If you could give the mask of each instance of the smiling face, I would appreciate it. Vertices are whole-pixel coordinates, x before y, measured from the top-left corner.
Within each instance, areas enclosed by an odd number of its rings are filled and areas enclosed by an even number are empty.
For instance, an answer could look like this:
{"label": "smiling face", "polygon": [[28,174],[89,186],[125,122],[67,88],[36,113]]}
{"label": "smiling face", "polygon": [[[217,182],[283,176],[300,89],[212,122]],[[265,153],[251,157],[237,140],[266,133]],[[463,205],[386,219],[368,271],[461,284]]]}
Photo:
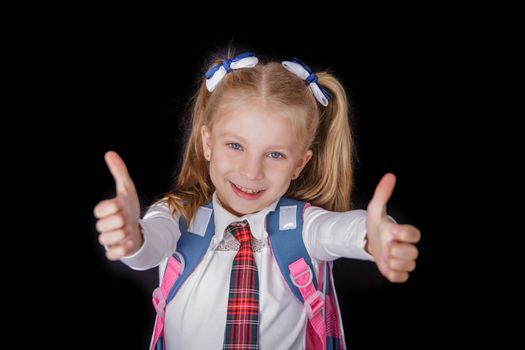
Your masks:
{"label": "smiling face", "polygon": [[301,118],[305,111],[298,108],[272,108],[271,104],[257,99],[247,99],[222,109],[215,118],[212,128],[203,125],[201,132],[205,156],[210,162],[210,177],[216,189],[216,193],[223,207],[235,215],[240,216],[262,210],[286,193],[292,180],[297,178],[312,155],[312,151],[306,149],[305,140],[300,140],[292,122],[293,118]]}

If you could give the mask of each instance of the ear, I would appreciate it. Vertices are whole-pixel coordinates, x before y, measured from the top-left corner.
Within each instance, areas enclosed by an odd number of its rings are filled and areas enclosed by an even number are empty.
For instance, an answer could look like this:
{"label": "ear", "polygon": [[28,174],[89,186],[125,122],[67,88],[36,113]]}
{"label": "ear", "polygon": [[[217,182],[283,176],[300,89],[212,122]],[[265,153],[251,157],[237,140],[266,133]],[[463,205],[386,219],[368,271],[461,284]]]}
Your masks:
{"label": "ear", "polygon": [[293,180],[297,179],[302,171],[313,155],[313,151],[309,150],[308,151],[304,153],[302,157],[299,159],[295,168],[292,173],[292,180]]}
{"label": "ear", "polygon": [[211,158],[211,133],[210,129],[206,126],[202,126],[201,129],[201,136],[203,147],[203,152],[205,159],[209,161]]}

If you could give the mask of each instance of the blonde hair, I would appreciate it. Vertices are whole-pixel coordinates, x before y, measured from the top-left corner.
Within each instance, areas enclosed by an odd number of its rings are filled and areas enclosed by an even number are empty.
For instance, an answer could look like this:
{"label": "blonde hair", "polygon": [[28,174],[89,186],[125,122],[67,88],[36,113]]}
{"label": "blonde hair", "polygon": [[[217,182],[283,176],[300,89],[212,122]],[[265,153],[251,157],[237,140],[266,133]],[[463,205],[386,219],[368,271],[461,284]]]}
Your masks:
{"label": "blonde hair", "polygon": [[[180,214],[188,223],[193,219],[199,207],[210,202],[215,188],[209,176],[209,164],[204,155],[201,134],[202,126],[212,127],[221,108],[228,103],[243,97],[257,97],[288,107],[297,107],[303,109],[306,113],[297,114],[306,117],[301,120],[294,120],[294,125],[300,140],[304,140],[305,151],[310,148],[313,152],[313,156],[296,180],[291,183],[286,196],[305,201],[331,211],[348,211],[351,206],[351,193],[353,181],[353,144],[348,117],[348,103],[344,89],[337,79],[327,72],[318,72],[319,83],[333,95],[327,107],[318,104],[309,88],[304,81],[285,69],[280,63],[271,62],[266,64],[259,64],[253,68],[240,69],[229,72],[211,94],[206,88],[204,76],[197,92],[192,100],[192,122],[189,138],[185,149],[182,166],[173,191],[166,196],[167,202],[172,212]],[[217,59],[210,67],[221,62],[224,59]]]}

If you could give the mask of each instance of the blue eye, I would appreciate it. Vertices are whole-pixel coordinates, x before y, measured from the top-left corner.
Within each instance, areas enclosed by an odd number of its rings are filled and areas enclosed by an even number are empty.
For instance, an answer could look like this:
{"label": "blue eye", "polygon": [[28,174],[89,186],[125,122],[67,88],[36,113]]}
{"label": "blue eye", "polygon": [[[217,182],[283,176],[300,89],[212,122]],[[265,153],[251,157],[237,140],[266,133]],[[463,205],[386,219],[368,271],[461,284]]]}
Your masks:
{"label": "blue eye", "polygon": [[275,159],[277,159],[284,158],[283,154],[279,152],[272,152],[269,154],[270,158]]}
{"label": "blue eye", "polygon": [[231,148],[235,150],[239,150],[241,149],[241,145],[237,143],[228,143],[227,145]]}

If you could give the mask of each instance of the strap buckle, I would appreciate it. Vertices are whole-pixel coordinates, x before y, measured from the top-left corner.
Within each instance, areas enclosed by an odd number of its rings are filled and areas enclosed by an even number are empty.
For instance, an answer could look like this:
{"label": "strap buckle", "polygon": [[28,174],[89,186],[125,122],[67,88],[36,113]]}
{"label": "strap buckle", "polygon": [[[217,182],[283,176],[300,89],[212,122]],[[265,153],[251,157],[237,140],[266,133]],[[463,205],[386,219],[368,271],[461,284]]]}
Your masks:
{"label": "strap buckle", "polygon": [[[313,273],[310,267],[306,266],[309,268],[295,275],[291,273],[289,274],[292,282],[297,288],[301,289],[306,287],[312,283],[313,279]],[[298,280],[304,275],[308,273],[309,275],[308,280],[304,283],[299,285]]]}
{"label": "strap buckle", "polygon": [[314,318],[324,307],[324,301],[325,297],[323,293],[321,291],[317,290],[312,295],[305,300],[304,304],[306,311],[307,315],[310,320]]}
{"label": "strap buckle", "polygon": [[164,318],[166,304],[165,299],[160,289],[156,288],[153,292],[152,297],[152,301],[155,309],[159,318]]}

